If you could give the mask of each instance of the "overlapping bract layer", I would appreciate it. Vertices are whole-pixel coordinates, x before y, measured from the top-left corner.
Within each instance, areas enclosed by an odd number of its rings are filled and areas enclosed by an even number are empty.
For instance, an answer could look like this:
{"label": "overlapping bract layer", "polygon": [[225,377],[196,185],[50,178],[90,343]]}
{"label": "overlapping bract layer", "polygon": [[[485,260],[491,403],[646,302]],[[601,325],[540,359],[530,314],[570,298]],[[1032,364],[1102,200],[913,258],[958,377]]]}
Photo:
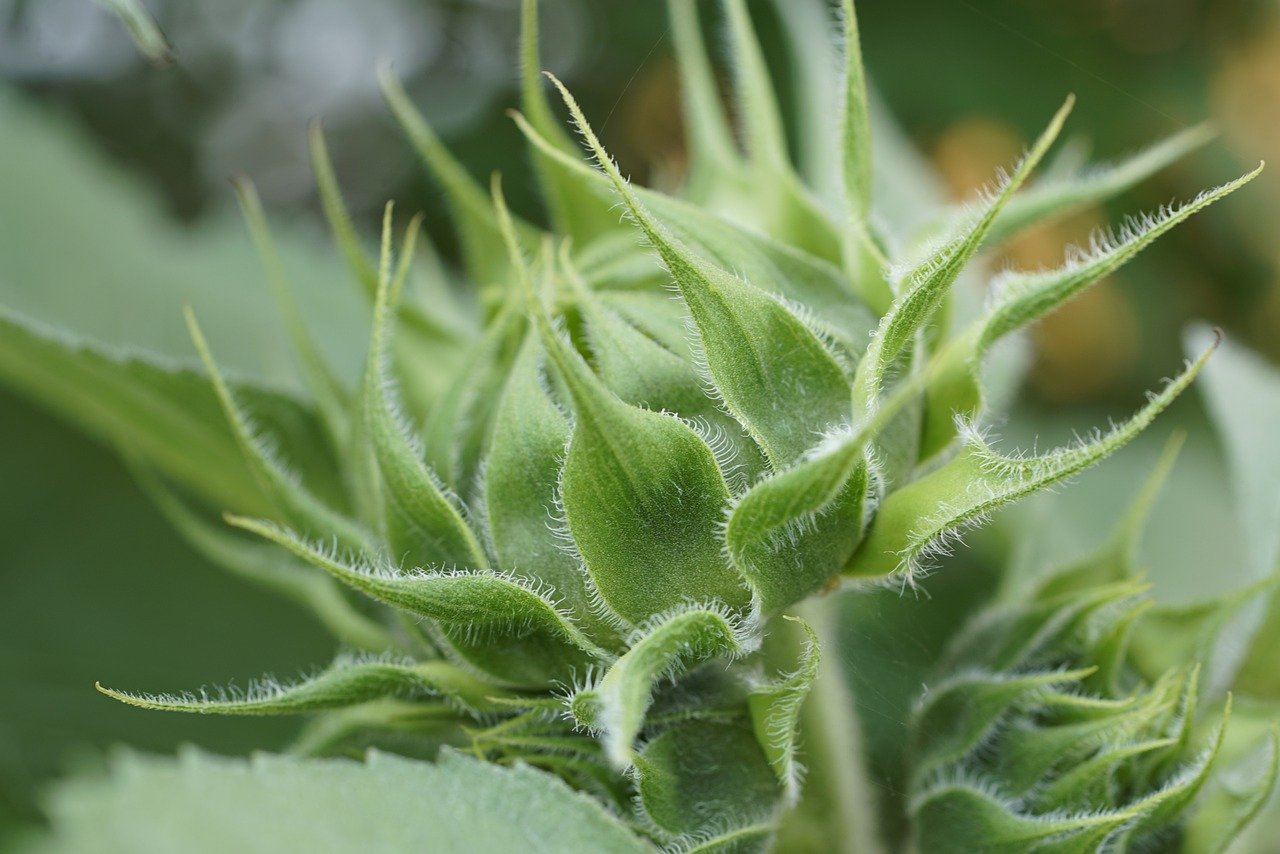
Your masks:
{"label": "overlapping bract layer", "polygon": [[[328,712],[300,742],[306,749],[333,750],[373,731],[420,738],[419,750],[460,739],[493,760],[537,763],[629,812],[638,793],[637,824],[659,842],[756,845],[768,837],[781,805],[800,794],[799,710],[817,671],[814,644],[793,649],[794,672],[767,680],[753,657],[786,610],[817,591],[853,582],[916,583],[928,557],[998,507],[1071,476],[1129,441],[1196,377],[1208,351],[1112,432],[1032,458],[998,452],[970,426],[982,413],[979,368],[990,345],[1070,298],[1186,217],[1242,185],[1252,174],[1133,226],[1059,269],[1012,277],[969,328],[948,330],[953,285],[993,240],[1120,190],[1186,150],[1183,138],[1072,182],[1021,189],[1058,135],[1071,104],[1060,109],[1024,159],[974,209],[947,216],[926,236],[897,231],[877,219],[867,106],[852,2],[843,3],[847,84],[839,136],[809,141],[843,164],[836,194],[805,180],[794,166],[772,84],[743,1],[723,4],[736,61],[741,147],[719,103],[693,3],[669,3],[684,85],[692,164],[676,197],[629,184],[566,89],[553,77],[588,156],[557,121],[538,70],[535,3],[524,2],[522,116],[554,230],[512,218],[496,183],[488,193],[456,163],[389,73],[382,81],[389,105],[445,192],[457,226],[466,284],[463,297],[435,259],[415,256],[416,219],[395,262],[389,208],[378,262],[368,258],[346,214],[318,129],[311,140],[326,215],[372,307],[372,333],[359,386],[345,388],[321,360],[272,257],[271,241],[250,188],[241,192],[339,471],[340,494],[322,498],[299,476],[286,429],[271,437],[254,425],[252,401],[218,373],[193,317],[190,324],[235,441],[264,500],[229,509],[231,524],[280,546],[280,567],[265,568],[247,539],[212,529],[158,484],[158,494],[208,554],[303,599],[354,644],[408,658],[346,660],[304,684],[215,700],[112,694],[150,708],[223,713]],[[1007,708],[1033,709],[1036,726],[1086,727],[1109,715],[1173,714],[1193,697],[1186,678],[1160,677],[1140,698],[1094,709],[1067,688],[1098,675],[1038,661],[1039,646],[976,670],[961,669],[931,703],[961,696],[973,728],[939,739],[922,711],[922,782],[915,809],[925,828],[936,814],[981,823],[997,813],[1032,822],[990,791],[944,774]],[[1084,617],[1132,591],[1121,584],[1026,608],[1049,624]],[[144,432],[136,446],[137,462],[203,489],[149,446]],[[1132,724],[1153,745],[1124,760],[1152,764],[1174,731]],[[1050,808],[1096,809],[1089,793],[1065,785]],[[1138,819],[1090,822],[1088,840]],[[296,581],[300,563],[311,564],[318,580]],[[1018,774],[1038,781],[1046,769],[1020,768]]]}
{"label": "overlapping bract layer", "polygon": [[912,826],[922,849],[939,852],[981,850],[1036,851],[1154,850],[1225,851],[1275,788],[1280,752],[1274,724],[1260,735],[1247,706],[1242,724],[1231,728],[1232,700],[1201,689],[1201,671],[1209,667],[1219,631],[1244,605],[1274,588],[1275,577],[1191,607],[1154,604],[1133,569],[1133,548],[1146,506],[1177,451],[1176,444],[1134,510],[1099,553],[1045,576],[977,615],[955,639],[938,672],[947,674],[926,689],[912,716],[910,757]]}

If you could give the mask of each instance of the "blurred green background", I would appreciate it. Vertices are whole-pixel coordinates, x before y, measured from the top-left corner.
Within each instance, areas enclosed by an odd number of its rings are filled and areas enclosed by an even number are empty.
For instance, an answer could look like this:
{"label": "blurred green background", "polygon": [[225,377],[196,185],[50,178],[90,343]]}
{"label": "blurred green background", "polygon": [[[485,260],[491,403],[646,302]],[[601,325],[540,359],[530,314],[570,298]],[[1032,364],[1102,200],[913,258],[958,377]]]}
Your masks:
{"label": "blurred green background", "polygon": [[[263,288],[248,239],[234,220],[230,176],[252,176],[294,256],[290,262],[306,287],[342,289],[341,273],[323,234],[306,151],[306,123],[323,118],[341,181],[358,222],[371,230],[384,200],[427,212],[429,231],[448,255],[454,250],[442,203],[381,103],[374,75],[379,62],[391,61],[415,100],[475,174],[502,168],[513,207],[539,219],[521,139],[502,109],[515,103],[516,0],[226,0],[215,3],[146,0],[175,47],[176,63],[156,69],[139,58],[120,25],[90,0],[0,0],[0,303],[114,345],[143,342],[190,360],[178,307],[193,278],[232,290]],[[12,392],[0,392],[0,823],[32,819],[40,783],[116,741],[164,751],[185,740],[228,753],[282,743],[288,723],[162,716],[126,709],[93,693],[93,681],[160,691],[245,680],[269,669],[284,676],[328,659],[332,642],[299,610],[220,573],[193,555],[148,504],[113,455]],[[865,58],[880,94],[955,198],[963,198],[1016,156],[1068,91],[1080,99],[1071,124],[1094,158],[1109,160],[1205,118],[1218,123],[1222,139],[1109,205],[1022,238],[993,263],[1024,267],[1057,263],[1065,243],[1086,239],[1093,229],[1228,180],[1265,157],[1280,165],[1280,4],[1269,0],[860,0]],[[1248,190],[1189,222],[1119,274],[1045,321],[1034,332],[1035,364],[1007,429],[1010,441],[1048,443],[1133,409],[1142,392],[1181,363],[1183,327],[1194,317],[1221,325],[1238,341],[1280,360],[1280,169],[1273,168]],[[543,0],[544,63],[567,80],[625,169],[639,178],[682,157],[678,92],[661,4],[657,0]],[[1115,516],[1176,422],[1193,436],[1155,523],[1148,557],[1165,596],[1204,591],[1235,557],[1227,492],[1198,401],[1190,398],[1154,432],[1058,498],[1076,524],[1044,551],[1082,549],[1096,521]],[[114,289],[146,286],[167,309],[142,317],[112,311]],[[778,16],[791,0],[753,3],[763,37],[785,79]],[[227,354],[269,368],[285,357],[267,343],[260,352]],[[991,556],[1008,547],[998,529],[975,545]]]}

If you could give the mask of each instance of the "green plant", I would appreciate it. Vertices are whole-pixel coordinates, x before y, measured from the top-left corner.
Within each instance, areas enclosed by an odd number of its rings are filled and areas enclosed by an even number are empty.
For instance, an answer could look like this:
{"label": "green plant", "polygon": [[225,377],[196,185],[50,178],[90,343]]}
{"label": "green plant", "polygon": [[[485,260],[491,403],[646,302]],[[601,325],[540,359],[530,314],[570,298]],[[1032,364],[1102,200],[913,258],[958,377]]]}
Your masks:
{"label": "green plant", "polygon": [[[917,211],[886,217],[871,189],[918,185],[908,164],[873,173],[871,124],[852,2],[845,0],[842,127],[827,138],[822,100],[800,101],[798,133],[814,156],[798,169],[745,3],[726,0],[741,146],[722,110],[693,2],[668,3],[683,80],[691,165],[676,196],[629,184],[566,89],[551,77],[595,166],[557,120],[538,69],[535,2],[524,2],[522,113],[513,116],[528,142],[553,228],[544,230],[509,213],[496,177],[487,193],[451,157],[389,73],[382,80],[389,105],[449,198],[464,261],[460,282],[418,240],[419,219],[408,222],[397,258],[389,205],[377,259],[370,258],[345,210],[319,128],[311,137],[316,175],[332,230],[372,309],[367,353],[354,383],[334,368],[296,303],[251,184],[239,182],[239,197],[306,384],[305,400],[221,373],[193,310],[186,317],[204,373],[98,351],[7,317],[0,358],[10,379],[114,441],[167,517],[207,556],[304,604],[352,651],[307,679],[209,695],[148,695],[102,687],[109,696],[144,708],[203,714],[312,714],[289,757],[236,764],[191,754],[175,764],[121,759],[110,784],[75,782],[55,800],[55,845],[167,849],[212,825],[202,844],[218,847],[437,847],[633,850],[885,850],[915,843],[925,850],[1207,850],[1227,846],[1263,805],[1276,780],[1276,742],[1260,724],[1268,760],[1243,782],[1222,773],[1254,740],[1230,743],[1214,643],[1233,612],[1270,591],[1270,577],[1218,600],[1153,608],[1134,569],[1132,546],[1154,483],[1110,545],[1095,557],[1028,583],[1012,579],[953,635],[894,745],[864,723],[865,761],[835,648],[838,590],[917,589],[957,537],[1005,505],[1071,477],[1129,442],[1194,381],[1218,343],[1210,342],[1130,419],[1061,450],[1029,455],[1002,453],[976,426],[987,418],[983,362],[1007,357],[995,346],[1126,262],[1178,223],[1249,182],[1259,170],[1130,224],[1051,270],[1001,275],[985,305],[968,305],[957,286],[980,250],[1086,203],[1113,196],[1207,139],[1192,129],[1115,166],[1028,182],[1068,118],[1070,99],[1021,161],[970,207],[922,224]],[[872,795],[873,757],[895,753],[903,788]],[[311,757],[359,753],[370,746],[404,755],[359,764]],[[1247,720],[1269,720],[1265,702]]]}

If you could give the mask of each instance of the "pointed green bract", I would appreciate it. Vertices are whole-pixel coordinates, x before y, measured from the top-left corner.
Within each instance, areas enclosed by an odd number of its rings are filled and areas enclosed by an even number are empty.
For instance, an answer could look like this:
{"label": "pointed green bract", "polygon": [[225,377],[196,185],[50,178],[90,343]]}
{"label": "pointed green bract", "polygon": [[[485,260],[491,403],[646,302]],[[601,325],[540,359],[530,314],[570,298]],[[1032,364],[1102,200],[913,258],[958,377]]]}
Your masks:
{"label": "pointed green bract", "polygon": [[1213,139],[1215,132],[1205,124],[1177,133],[1118,163],[1090,168],[1080,174],[1035,185],[1011,200],[993,224],[989,238],[994,244],[1003,241],[1025,229],[1069,214],[1085,206],[1102,202],[1125,191]]}
{"label": "pointed green bract", "polygon": [[370,549],[370,538],[364,530],[319,500],[275,458],[264,439],[256,433],[248,417],[238,404],[229,386],[218,369],[193,313],[188,307],[186,314],[187,325],[194,343],[205,365],[227,421],[248,465],[263,489],[286,520],[315,535],[331,536],[343,547],[359,550]]}
{"label": "pointed green bract", "polygon": [[981,404],[980,369],[983,358],[996,342],[1015,331],[1031,324],[1127,263],[1150,244],[1183,221],[1250,182],[1263,170],[1261,166],[1239,178],[1203,193],[1186,204],[1163,208],[1126,226],[1117,237],[1095,237],[1089,251],[1069,250],[1068,260],[1059,268],[1035,272],[1014,272],[1001,275],[993,282],[991,306],[964,334],[956,338],[948,350],[949,365],[946,373],[929,389],[921,456],[927,458],[943,450],[956,435],[955,417],[969,418],[978,414]]}
{"label": "pointed green bract", "polygon": [[818,675],[818,668],[821,654],[817,635],[809,625],[798,618],[792,618],[799,622],[806,635],[799,662],[795,670],[753,691],[748,702],[754,733],[787,796],[793,803],[799,798],[803,773],[801,762],[799,738],[802,708]]}
{"label": "pointed green bract", "polygon": [[845,61],[845,93],[842,129],[842,174],[846,199],[851,215],[859,222],[865,224],[869,215],[872,189],[871,180],[871,131],[867,90],[856,12],[853,0],[841,0]]}
{"label": "pointed green bract", "polygon": [[855,384],[855,408],[873,406],[889,367],[912,342],[916,334],[925,327],[947,298],[950,287],[983,243],[1000,211],[1024,182],[1056,139],[1074,103],[1073,96],[1059,110],[1031,149],[979,215],[973,216],[950,236],[936,252],[912,269],[903,277],[898,296],[882,319],[871,346],[860,364]]}
{"label": "pointed green bract", "polygon": [[322,127],[317,121],[309,127],[309,144],[312,166],[324,215],[350,269],[363,289],[372,297],[377,288],[377,270],[362,246],[344,202],[329,154]]}
{"label": "pointed green bract", "polygon": [[1211,346],[1129,420],[1092,440],[1044,455],[1027,457],[1006,456],[994,451],[980,435],[973,434],[956,457],[936,471],[890,495],[879,510],[869,534],[844,571],[854,576],[880,576],[901,570],[909,581],[922,563],[946,547],[950,541],[1000,507],[1079,472],[1119,449],[1145,428],[1192,382],[1212,353]]}
{"label": "pointed green bract", "polygon": [[[697,250],[704,258],[723,270],[731,270],[754,286],[790,303],[804,305],[813,312],[806,320],[842,346],[852,359],[861,354],[876,322],[837,267],[740,224],[683,201],[643,187],[628,185],[630,192],[675,239]],[[536,148],[584,177],[598,193],[613,203],[618,192],[610,175],[571,158],[537,134],[536,130],[517,115],[516,124]],[[615,283],[618,276],[601,276],[604,283]],[[646,260],[647,268],[652,271],[652,264]]]}
{"label": "pointed green bract", "polygon": [[1013,273],[1002,277],[992,286],[996,295],[994,308],[984,318],[978,346],[980,352],[1011,331],[1025,326],[1073,297],[1090,284],[1113,272],[1175,226],[1250,182],[1262,172],[1260,166],[1237,179],[1205,192],[1186,204],[1164,208],[1129,225],[1114,239],[1100,238],[1088,255],[1073,259],[1058,269],[1036,273]]}
{"label": "pointed green bract", "polygon": [[743,165],[726,118],[712,67],[707,56],[698,16],[697,3],[686,0],[666,0],[672,38],[680,72],[682,108],[690,150],[689,176],[684,189],[686,195],[696,200],[705,200],[716,186],[737,185],[741,182]]}
{"label": "pointed green bract", "polygon": [[[535,147],[532,152],[534,164],[542,186],[544,198],[557,231],[585,244],[597,236],[619,228],[617,217],[576,173],[565,168],[561,161],[547,156]],[[530,121],[540,134],[563,151],[575,152],[575,146],[553,115],[544,91],[538,44],[538,0],[523,0],[521,16],[521,104]]]}
{"label": "pointed green bract", "polygon": [[[387,68],[379,75],[382,89],[389,106],[417,151],[446,192],[457,226],[468,273],[479,287],[503,281],[509,270],[496,216],[483,189],[451,154],[412,103],[391,70]],[[525,237],[530,236],[531,227],[521,223],[520,229]]]}
{"label": "pointed green bract", "polygon": [[670,608],[709,595],[739,608],[747,605],[747,593],[722,556],[715,529],[720,509],[728,501],[728,486],[711,450],[692,428],[674,416],[631,407],[609,391],[552,326],[535,295],[500,194],[496,200],[507,238],[507,248],[527,291],[539,337],[572,402],[575,418],[560,477],[560,491],[566,525],[607,610],[634,624]]}
{"label": "pointed green bract", "polygon": [[737,618],[718,610],[690,605],[656,617],[637,629],[628,652],[611,665],[598,684],[578,691],[571,697],[570,708],[579,722],[603,733],[605,749],[611,761],[622,768],[633,762],[633,743],[640,732],[653,690],[659,682],[713,659],[744,654],[754,642]]}
{"label": "pointed green bract", "polygon": [[[785,305],[696,256],[668,234],[641,205],[599,143],[571,95],[556,81],[577,123],[649,241],[655,246],[676,282],[698,326],[701,346],[712,382],[727,407],[757,441],[774,467],[786,466],[814,444],[821,432],[844,422],[848,418],[846,376],[825,344]],[[785,361],[778,359],[780,351],[789,354]]]}
{"label": "pointed green bract", "polygon": [[349,395],[330,370],[307,329],[270,234],[259,198],[251,181],[242,178],[236,181],[237,195],[249,229],[262,261],[273,296],[283,317],[290,341],[305,379],[335,445],[341,447],[345,442],[348,429],[347,409],[349,405]]}
{"label": "pointed green bract", "polygon": [[[384,223],[383,252],[367,368],[361,396],[365,428],[379,472],[384,509],[383,525],[393,556],[418,567],[484,569],[489,561],[456,502],[423,461],[390,396],[388,370],[388,330],[393,304],[390,249],[390,206]],[[416,226],[412,226],[406,243],[402,266],[411,257]]]}
{"label": "pointed green bract", "polygon": [[[456,847],[747,852],[806,850],[883,854],[909,849],[1076,852],[1225,846],[1258,813],[1275,782],[1274,702],[1253,698],[1226,733],[1234,659],[1252,630],[1252,599],[1272,597],[1273,515],[1264,388],[1215,389],[1247,510],[1250,583],[1179,607],[1159,604],[1139,576],[1136,542],[1171,451],[1101,549],[1042,575],[1025,543],[1055,537],[1068,512],[1021,524],[1016,565],[1003,573],[984,547],[913,602],[888,587],[920,584],[919,565],[992,510],[1067,479],[1129,441],[1195,377],[1203,356],[1126,423],[1077,445],[1039,456],[1002,455],[971,427],[984,413],[983,358],[992,345],[1108,275],[1184,218],[1242,186],[1254,173],[1136,223],[1054,270],[1006,274],[984,310],[952,292],[984,247],[1025,227],[1109,196],[1204,140],[1195,129],[1117,166],[1088,172],[1076,147],[1029,183],[1065,118],[1065,106],[1014,172],[972,211],[942,220],[903,138],[877,119],[875,163],[866,76],[854,3],[724,0],[719,9],[730,65],[711,67],[694,0],[667,2],[682,81],[690,163],[678,198],[628,184],[558,80],[587,157],[558,120],[539,77],[538,5],[522,0],[519,129],[527,139],[552,231],[513,221],[496,179],[488,196],[444,146],[388,72],[383,92],[454,212],[463,271],[457,277],[428,250],[415,260],[416,218],[393,264],[389,210],[376,263],[345,206],[318,124],[311,127],[312,158],[326,219],[374,315],[362,372],[332,323],[365,314],[357,302],[312,329],[303,319],[338,304],[339,291],[293,295],[253,189],[242,181],[242,204],[279,310],[222,306],[238,323],[284,315],[265,340],[209,328],[240,369],[314,400],[303,404],[221,376],[193,324],[209,380],[0,318],[0,374],[115,444],[189,543],[234,574],[292,597],[350,645],[375,650],[293,684],[212,697],[109,695],[149,708],[190,712],[311,715],[292,753],[357,755],[372,746],[436,760],[415,770],[461,801],[446,810],[452,822],[502,814],[513,832],[457,838],[394,819],[365,832],[366,848]],[[202,769],[201,800],[235,803],[232,828],[270,801],[258,840],[297,817],[296,798],[322,806],[285,848],[318,826],[342,850],[354,775],[332,790],[315,785],[334,765],[276,765],[292,782],[281,805],[259,778]],[[159,303],[111,280],[112,257],[150,252],[166,286],[190,272],[129,235],[93,244],[95,264],[134,316]],[[25,212],[61,177],[8,170]],[[1266,694],[1270,622],[1246,658],[1246,684]],[[119,344],[86,297],[53,310]],[[210,820],[165,791],[150,821]],[[563,806],[552,777],[568,783],[605,823]],[[21,260],[13,299],[20,308],[57,289],[23,280]],[[32,235],[21,213],[4,222],[20,239],[0,244],[0,266]],[[820,665],[816,634],[780,622],[798,613],[816,625],[827,649]],[[544,812],[592,827],[587,837],[544,823]],[[663,182],[681,179],[679,155],[653,171]],[[305,385],[291,371],[277,340],[291,340]],[[114,840],[100,803],[92,843]],[[717,85],[723,72],[739,109],[725,111]],[[83,278],[53,256],[50,280]],[[211,524],[212,509],[229,507],[234,531]],[[791,68],[766,68],[766,53],[788,57]],[[762,13],[783,29],[756,37]],[[503,773],[450,753],[455,744]],[[257,800],[226,801],[224,784]],[[267,370],[240,355],[269,352]],[[831,26],[842,13],[844,55]]]}
{"label": "pointed green bract", "polygon": [[269,523],[232,517],[230,523],[266,538],[324,571],[342,583],[381,602],[433,621],[468,662],[506,682],[541,686],[585,666],[594,659],[609,659],[608,655],[585,636],[575,623],[538,589],[535,582],[492,572],[404,573],[387,566],[351,564]]}
{"label": "pointed green bract", "polygon": [[377,699],[418,694],[442,696],[466,709],[492,709],[487,696],[498,691],[453,665],[440,661],[412,662],[372,659],[339,660],[321,673],[293,684],[283,684],[269,678],[252,683],[246,691],[221,691],[210,697],[206,693],[171,695],[139,694],[97,686],[100,692],[126,704],[155,710],[207,714],[240,715],[298,714],[351,706]]}
{"label": "pointed green bract", "polygon": [[559,461],[571,431],[566,418],[547,393],[541,371],[543,352],[537,336],[528,336],[515,363],[495,415],[492,448],[486,461],[485,494],[486,518],[498,563],[529,575],[554,588],[574,615],[593,630],[593,636],[611,638],[617,633],[592,607],[588,579],[577,558],[566,549],[554,527],[560,468]]}

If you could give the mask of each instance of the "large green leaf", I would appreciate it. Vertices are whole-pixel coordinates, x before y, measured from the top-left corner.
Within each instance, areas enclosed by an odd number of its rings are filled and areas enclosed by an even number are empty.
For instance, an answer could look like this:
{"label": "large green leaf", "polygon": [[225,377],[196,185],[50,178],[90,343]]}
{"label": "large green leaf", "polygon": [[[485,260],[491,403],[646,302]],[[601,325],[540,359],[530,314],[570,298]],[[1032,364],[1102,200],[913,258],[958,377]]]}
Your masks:
{"label": "large green leaf", "polygon": [[124,753],[113,760],[109,779],[81,778],[64,783],[51,797],[52,832],[30,847],[34,851],[146,854],[150,852],[350,852],[458,851],[479,852],[638,852],[650,849],[591,798],[575,792],[554,777],[528,767],[502,768],[445,750],[434,764],[372,752],[364,763],[345,760],[304,760],[260,755],[249,761],[226,759],[188,750],[175,761]]}
{"label": "large green leaf", "polygon": [[[0,91],[0,182],[6,201],[0,212],[0,305],[46,326],[88,341],[191,368],[198,363],[182,322],[181,306],[188,303],[197,313],[230,378],[302,396],[306,393],[258,258],[243,226],[232,217],[214,217],[193,230],[174,225],[153,198],[90,151],[81,134],[64,122],[45,115],[8,92]],[[297,295],[301,313],[328,364],[349,384],[357,378],[363,352],[363,325],[351,321],[364,313],[358,289],[348,282],[342,265],[319,237],[304,228],[276,227],[274,236],[281,263],[292,281],[307,284]]]}
{"label": "large green leaf", "polygon": [[[1223,444],[1235,500],[1246,578],[1262,579],[1280,569],[1280,446],[1276,439],[1276,426],[1280,421],[1280,372],[1249,351],[1225,341],[1221,355],[1206,368],[1204,390],[1208,408]],[[1280,598],[1271,593],[1271,605],[1258,628],[1256,612],[1227,629],[1228,643],[1243,644],[1256,627],[1258,632],[1240,664],[1238,683],[1242,690],[1280,698],[1280,681],[1274,659],[1276,644],[1280,639]],[[1194,330],[1187,338],[1190,347],[1211,335],[1207,330]]]}

